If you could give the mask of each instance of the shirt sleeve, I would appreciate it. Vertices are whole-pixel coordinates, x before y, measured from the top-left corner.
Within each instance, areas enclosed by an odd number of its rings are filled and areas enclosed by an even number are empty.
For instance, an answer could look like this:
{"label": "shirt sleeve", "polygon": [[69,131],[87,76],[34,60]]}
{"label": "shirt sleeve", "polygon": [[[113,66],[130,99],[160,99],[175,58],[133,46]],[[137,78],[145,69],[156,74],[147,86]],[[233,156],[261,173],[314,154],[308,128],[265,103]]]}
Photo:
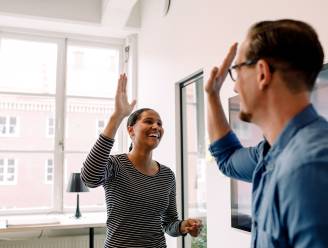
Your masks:
{"label": "shirt sleeve", "polygon": [[251,182],[254,170],[258,162],[260,147],[263,146],[262,141],[257,147],[244,148],[241,144],[234,132],[230,131],[227,135],[218,140],[214,142],[210,145],[209,149],[213,157],[214,157],[221,172],[227,176],[240,180]]}
{"label": "shirt sleeve", "polygon": [[328,187],[328,168],[327,163],[322,161],[323,162],[309,163],[304,165],[280,179],[278,183],[279,191],[279,201],[281,205],[281,221],[286,228],[288,227],[288,239],[291,247],[300,248],[304,248],[308,247],[315,248],[324,248],[328,247],[328,195],[327,191]]}
{"label": "shirt sleeve", "polygon": [[107,138],[101,134],[98,139],[88,155],[85,161],[81,170],[81,179],[88,187],[93,188],[105,184],[103,183],[115,176],[115,166],[114,157],[110,156],[110,152],[112,148],[114,143],[114,139]]}
{"label": "shirt sleeve", "polygon": [[175,179],[173,174],[172,188],[169,197],[169,204],[167,209],[162,217],[162,223],[164,231],[171,236],[176,237],[184,235],[180,233],[180,226],[181,220],[178,219],[178,216],[176,204],[176,184]]}

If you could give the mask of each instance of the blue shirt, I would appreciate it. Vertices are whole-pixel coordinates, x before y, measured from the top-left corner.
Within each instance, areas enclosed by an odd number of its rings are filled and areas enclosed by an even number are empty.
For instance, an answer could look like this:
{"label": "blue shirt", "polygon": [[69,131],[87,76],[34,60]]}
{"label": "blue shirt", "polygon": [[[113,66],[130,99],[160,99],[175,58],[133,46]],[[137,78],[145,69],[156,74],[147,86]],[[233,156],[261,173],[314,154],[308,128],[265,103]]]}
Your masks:
{"label": "blue shirt", "polygon": [[243,148],[239,141],[234,133],[230,132],[225,136],[210,145],[210,151],[215,158],[220,170],[227,176],[252,183],[252,247],[268,248],[273,247],[328,248],[328,122],[317,114],[313,106],[309,105],[289,122],[272,146],[265,140],[260,143],[255,147]]}

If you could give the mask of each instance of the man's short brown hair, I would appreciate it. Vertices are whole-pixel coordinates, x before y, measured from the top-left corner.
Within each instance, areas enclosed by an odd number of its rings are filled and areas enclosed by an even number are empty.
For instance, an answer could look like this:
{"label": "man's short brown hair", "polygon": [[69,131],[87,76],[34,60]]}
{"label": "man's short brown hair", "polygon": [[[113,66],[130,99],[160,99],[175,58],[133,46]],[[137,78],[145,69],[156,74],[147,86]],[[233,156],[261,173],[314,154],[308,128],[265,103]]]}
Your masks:
{"label": "man's short brown hair", "polygon": [[249,45],[246,57],[249,60],[254,60],[263,59],[267,61],[272,69],[281,71],[281,74],[286,82],[289,89],[293,91],[298,91],[303,89],[312,90],[317,76],[322,67],[324,56],[324,52],[317,35],[314,29],[308,24],[301,21],[286,19],[282,19],[282,20],[258,22],[251,27],[248,33]]}

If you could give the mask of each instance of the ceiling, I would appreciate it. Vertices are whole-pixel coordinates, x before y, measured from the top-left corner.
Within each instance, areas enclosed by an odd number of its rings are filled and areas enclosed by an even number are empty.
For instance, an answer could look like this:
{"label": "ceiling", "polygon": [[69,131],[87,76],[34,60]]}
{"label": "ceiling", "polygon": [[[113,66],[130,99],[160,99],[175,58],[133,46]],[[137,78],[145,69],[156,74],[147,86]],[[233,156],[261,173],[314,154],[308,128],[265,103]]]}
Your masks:
{"label": "ceiling", "polygon": [[73,32],[77,30],[83,30],[87,32],[98,32],[102,35],[109,36],[125,36],[130,33],[137,33],[140,27],[140,0],[0,0],[0,26],[5,26],[42,28],[47,27],[48,30],[59,29],[58,31]]}

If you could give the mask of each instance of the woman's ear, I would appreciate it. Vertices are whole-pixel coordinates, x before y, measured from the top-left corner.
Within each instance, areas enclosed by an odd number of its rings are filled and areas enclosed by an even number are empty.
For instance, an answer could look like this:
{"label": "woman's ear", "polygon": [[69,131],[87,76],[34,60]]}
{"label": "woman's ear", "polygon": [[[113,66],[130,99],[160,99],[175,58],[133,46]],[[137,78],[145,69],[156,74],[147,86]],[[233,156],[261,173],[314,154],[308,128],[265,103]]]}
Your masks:
{"label": "woman's ear", "polygon": [[127,129],[128,132],[131,139],[132,139],[132,138],[134,135],[134,131],[133,126],[128,126]]}
{"label": "woman's ear", "polygon": [[272,77],[272,73],[271,73],[269,65],[266,60],[262,59],[261,59],[257,62],[256,66],[257,78],[258,85],[260,90],[264,90],[270,85]]}

